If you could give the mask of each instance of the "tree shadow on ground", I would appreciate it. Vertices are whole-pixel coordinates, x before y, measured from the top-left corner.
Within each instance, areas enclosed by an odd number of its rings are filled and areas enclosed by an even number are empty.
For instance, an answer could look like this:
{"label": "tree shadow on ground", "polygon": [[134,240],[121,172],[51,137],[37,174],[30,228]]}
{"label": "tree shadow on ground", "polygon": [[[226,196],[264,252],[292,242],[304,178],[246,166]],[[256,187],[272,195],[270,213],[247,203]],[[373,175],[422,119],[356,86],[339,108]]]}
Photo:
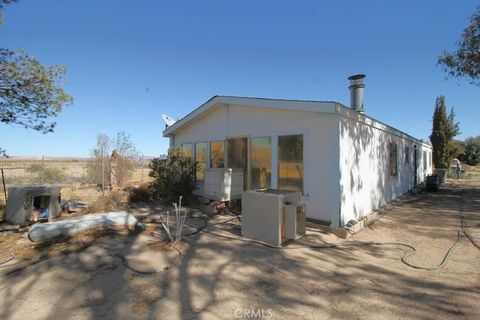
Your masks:
{"label": "tree shadow on ground", "polygon": [[[271,310],[273,319],[312,318],[358,318],[367,319],[380,315],[390,318],[415,319],[429,319],[476,316],[479,312],[480,287],[479,283],[480,253],[470,250],[470,243],[462,242],[457,250],[462,253],[469,252],[468,269],[454,256],[446,268],[435,271],[423,271],[413,270],[400,263],[399,259],[405,254],[405,248],[391,245],[346,246],[324,249],[307,247],[311,244],[306,240],[296,242],[280,250],[249,242],[239,236],[239,232],[230,218],[218,216],[213,218],[206,230],[217,235],[201,232],[186,237],[179,247],[183,254],[177,265],[166,271],[148,275],[144,275],[130,271],[114,253],[120,251],[125,254],[133,251],[138,236],[133,235],[90,247],[82,251],[56,257],[2,277],[1,292],[2,298],[0,316],[5,320],[25,317],[45,319],[59,316],[84,319],[116,319],[120,318],[161,319],[217,319],[245,317],[247,313]],[[419,221],[407,216],[404,221],[393,209],[391,215],[399,219],[396,223],[383,221],[390,228],[408,227],[434,242],[445,230],[439,229],[436,234],[421,225],[421,215],[429,215],[432,210],[442,212],[443,220],[454,219],[453,207],[462,199],[456,191],[441,193],[406,200],[396,205],[416,207]],[[438,200],[450,197],[452,210],[443,212],[446,204]],[[354,236],[343,244],[361,242]],[[201,225],[198,220],[190,218],[187,222]],[[475,192],[476,201],[480,200],[480,195]],[[219,235],[238,238],[229,239]]]}

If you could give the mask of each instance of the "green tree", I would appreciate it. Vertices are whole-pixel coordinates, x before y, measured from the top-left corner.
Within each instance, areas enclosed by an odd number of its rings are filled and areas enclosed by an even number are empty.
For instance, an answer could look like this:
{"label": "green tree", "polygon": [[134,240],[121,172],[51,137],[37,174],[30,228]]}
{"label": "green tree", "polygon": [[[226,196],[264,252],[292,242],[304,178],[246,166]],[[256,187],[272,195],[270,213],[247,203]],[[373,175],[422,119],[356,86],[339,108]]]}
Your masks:
{"label": "green tree", "polygon": [[57,116],[62,109],[63,105],[68,104],[72,102],[72,97],[65,92],[58,84],[66,70],[65,67],[56,66],[48,67],[43,66],[34,58],[27,55],[21,50],[15,52],[7,49],[0,49],[0,121],[5,124],[17,124],[44,133],[53,132],[56,122],[50,122],[49,118]]}
{"label": "green tree", "polygon": [[462,152],[461,145],[455,142],[454,137],[460,134],[460,129],[459,122],[455,120],[455,114],[453,106],[448,114],[447,121],[447,136],[449,140],[447,147],[447,162],[449,168],[454,158],[456,158]]}
{"label": "green tree", "polygon": [[436,168],[448,168],[452,160],[455,156],[455,145],[453,142],[453,138],[460,133],[459,130],[459,123],[455,121],[455,115],[453,107],[447,116],[447,109],[444,95],[437,97],[433,117],[432,131],[430,138],[433,148],[433,163]]}
{"label": "green tree", "polygon": [[[53,132],[56,123],[49,119],[57,116],[61,111],[63,106],[73,103],[73,98],[62,89],[63,81],[63,76],[66,72],[66,68],[61,66],[44,66],[36,59],[28,55],[21,49],[14,51],[4,48],[0,48],[0,122],[7,124],[15,124],[44,133]],[[4,5],[16,2],[16,0],[0,0],[0,9],[3,9]],[[5,150],[0,148],[0,155],[6,155]],[[0,12],[0,27],[2,21],[1,10]]]}
{"label": "green tree", "polygon": [[[0,122],[4,124],[15,124],[44,133],[52,132],[56,124],[48,119],[55,117],[61,112],[62,106],[70,104],[73,99],[59,85],[66,70],[64,67],[55,66],[51,67],[46,67],[42,65],[34,58],[30,57],[20,50],[14,52],[7,49],[0,48]],[[5,155],[5,150],[0,148],[0,154]]]}
{"label": "green tree", "polygon": [[480,7],[477,7],[477,11],[471,16],[469,25],[464,30],[461,39],[456,43],[458,47],[457,50],[451,53],[446,51],[438,58],[438,64],[442,66],[449,76],[454,77],[466,77],[470,79],[470,83],[480,85],[480,11]]}
{"label": "green tree", "polygon": [[5,4],[9,4],[19,1],[17,0],[0,0],[0,9],[2,9]]}
{"label": "green tree", "polygon": [[463,141],[457,140],[452,140],[449,147],[449,156],[451,159],[456,158],[457,158],[462,161],[464,161],[465,157],[465,144]]}
{"label": "green tree", "polygon": [[466,162],[470,165],[477,165],[480,161],[480,136],[475,136],[477,137],[470,137],[466,139],[465,140],[465,152]]}
{"label": "green tree", "polygon": [[[18,1],[16,0],[0,0],[0,9],[3,9],[4,5],[9,4],[16,2]],[[0,11],[0,26],[2,26],[3,22],[3,13],[4,12]]]}
{"label": "green tree", "polygon": [[185,155],[181,148],[169,151],[168,157],[161,157],[155,158],[150,162],[149,167],[150,169],[149,176],[153,178],[150,186],[153,198],[162,198],[168,200],[176,200],[179,196],[183,196],[187,197],[192,194],[196,188],[195,177],[195,168],[197,163],[193,162],[192,158]]}

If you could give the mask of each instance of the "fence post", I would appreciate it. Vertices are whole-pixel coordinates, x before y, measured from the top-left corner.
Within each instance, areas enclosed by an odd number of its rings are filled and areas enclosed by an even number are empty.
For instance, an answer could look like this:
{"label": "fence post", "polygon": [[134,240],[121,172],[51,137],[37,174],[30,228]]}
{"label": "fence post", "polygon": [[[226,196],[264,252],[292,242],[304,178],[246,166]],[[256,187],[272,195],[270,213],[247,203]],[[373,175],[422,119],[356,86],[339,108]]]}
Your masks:
{"label": "fence post", "polygon": [[41,175],[41,183],[43,186],[44,182],[44,178],[45,168],[44,157],[42,154],[41,168],[42,166]]}
{"label": "fence post", "polygon": [[102,195],[106,194],[105,193],[105,180],[104,163],[104,156],[103,143],[101,146],[101,162],[102,180]]}
{"label": "fence post", "polygon": [[144,157],[142,153],[141,158],[141,181],[143,184],[144,178]]}
{"label": "fence post", "polygon": [[4,173],[4,169],[2,168],[1,170],[2,180],[4,192],[5,198],[5,203],[7,203],[7,195],[5,182]]}

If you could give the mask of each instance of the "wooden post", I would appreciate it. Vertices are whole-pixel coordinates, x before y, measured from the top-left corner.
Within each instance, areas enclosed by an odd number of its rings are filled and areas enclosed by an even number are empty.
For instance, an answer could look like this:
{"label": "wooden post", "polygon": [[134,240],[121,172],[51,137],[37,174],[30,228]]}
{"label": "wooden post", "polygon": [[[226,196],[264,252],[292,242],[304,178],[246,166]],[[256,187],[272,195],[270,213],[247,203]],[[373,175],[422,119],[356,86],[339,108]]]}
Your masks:
{"label": "wooden post", "polygon": [[144,156],[142,153],[141,158],[141,180],[143,184],[144,181]]}
{"label": "wooden post", "polygon": [[44,182],[45,166],[44,160],[44,156],[42,154],[41,167],[42,167],[41,174],[41,183],[43,186]]}
{"label": "wooden post", "polygon": [[101,149],[101,161],[102,185],[102,195],[105,195],[105,180],[104,163],[104,155],[103,144],[102,142]]}
{"label": "wooden post", "polygon": [[2,180],[4,192],[5,198],[5,203],[7,203],[7,195],[5,182],[4,173],[4,169],[2,168],[1,170]]}

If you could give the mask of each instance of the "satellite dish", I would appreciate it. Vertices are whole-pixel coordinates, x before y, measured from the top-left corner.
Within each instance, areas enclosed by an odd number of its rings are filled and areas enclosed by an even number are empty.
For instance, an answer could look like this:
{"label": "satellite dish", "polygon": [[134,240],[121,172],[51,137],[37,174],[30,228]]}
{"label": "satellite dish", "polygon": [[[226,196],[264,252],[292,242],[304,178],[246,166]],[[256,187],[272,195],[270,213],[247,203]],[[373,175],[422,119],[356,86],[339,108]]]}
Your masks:
{"label": "satellite dish", "polygon": [[176,121],[171,117],[165,114],[162,114],[162,118],[165,123],[167,127],[172,126]]}

